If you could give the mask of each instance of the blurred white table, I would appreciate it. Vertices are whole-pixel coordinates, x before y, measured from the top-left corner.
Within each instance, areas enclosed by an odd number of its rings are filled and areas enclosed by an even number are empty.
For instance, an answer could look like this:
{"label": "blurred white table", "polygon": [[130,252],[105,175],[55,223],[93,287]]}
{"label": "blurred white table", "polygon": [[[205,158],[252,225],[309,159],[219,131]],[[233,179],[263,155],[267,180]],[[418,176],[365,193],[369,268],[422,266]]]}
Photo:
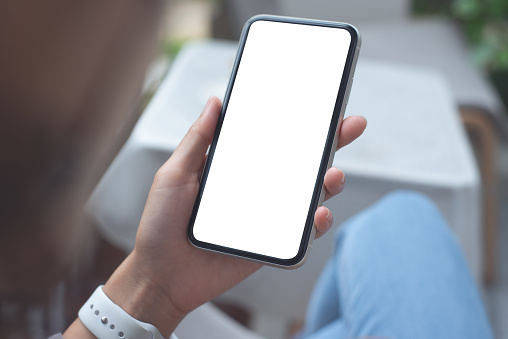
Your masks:
{"label": "blurred white table", "polygon": [[[450,92],[441,76],[430,70],[365,60],[360,56],[346,115],[360,114],[367,117],[369,124],[365,134],[353,144],[338,152],[333,164],[345,171],[347,184],[343,193],[325,204],[333,211],[336,226],[357,212],[365,208],[390,191],[397,189],[412,189],[425,193],[437,203],[459,240],[475,277],[479,281],[482,259],[480,181],[475,162]],[[205,41],[188,44],[184,47],[123,148],[103,178],[90,200],[87,209],[97,219],[103,236],[126,251],[132,250],[136,231],[153,176],[170,155],[191,125],[196,120],[210,95],[223,97],[236,51],[236,44],[230,42]],[[261,330],[275,322],[283,324],[288,320],[302,318],[313,285],[333,248],[333,235],[328,235],[314,243],[308,262],[301,268],[293,271],[265,267],[220,298],[233,299],[256,312],[255,322]]]}

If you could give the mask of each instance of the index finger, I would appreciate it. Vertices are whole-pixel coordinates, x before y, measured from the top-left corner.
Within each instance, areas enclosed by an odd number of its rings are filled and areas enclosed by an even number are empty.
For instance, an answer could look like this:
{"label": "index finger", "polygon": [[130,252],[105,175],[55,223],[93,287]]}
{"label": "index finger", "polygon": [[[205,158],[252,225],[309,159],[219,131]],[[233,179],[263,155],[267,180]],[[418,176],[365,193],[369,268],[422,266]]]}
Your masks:
{"label": "index finger", "polygon": [[339,138],[337,144],[337,150],[349,144],[359,137],[364,131],[367,125],[367,121],[365,117],[361,116],[351,116],[344,119],[340,128],[340,132],[338,129],[337,133],[339,133]]}

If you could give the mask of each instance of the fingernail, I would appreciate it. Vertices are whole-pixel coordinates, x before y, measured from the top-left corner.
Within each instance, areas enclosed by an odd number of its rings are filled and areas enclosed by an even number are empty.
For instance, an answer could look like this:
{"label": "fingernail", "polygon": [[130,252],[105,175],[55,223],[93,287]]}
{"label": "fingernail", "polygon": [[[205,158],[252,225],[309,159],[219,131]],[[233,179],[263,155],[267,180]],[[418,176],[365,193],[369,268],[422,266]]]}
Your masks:
{"label": "fingernail", "polygon": [[345,176],[343,173],[343,175],[340,182],[342,186],[343,185],[345,184]]}
{"label": "fingernail", "polygon": [[359,116],[365,121],[366,125],[368,125],[368,121],[366,117],[362,116]]}
{"label": "fingernail", "polygon": [[214,98],[214,96],[210,96],[204,108],[204,111],[206,111],[211,104]]}
{"label": "fingernail", "polygon": [[213,96],[211,96],[207,101],[205,106],[201,114],[200,118],[203,118],[207,116],[210,111],[210,107],[212,103],[213,102],[215,97]]}
{"label": "fingernail", "polygon": [[327,221],[330,226],[333,221],[333,215],[329,209],[326,217],[326,221]]}

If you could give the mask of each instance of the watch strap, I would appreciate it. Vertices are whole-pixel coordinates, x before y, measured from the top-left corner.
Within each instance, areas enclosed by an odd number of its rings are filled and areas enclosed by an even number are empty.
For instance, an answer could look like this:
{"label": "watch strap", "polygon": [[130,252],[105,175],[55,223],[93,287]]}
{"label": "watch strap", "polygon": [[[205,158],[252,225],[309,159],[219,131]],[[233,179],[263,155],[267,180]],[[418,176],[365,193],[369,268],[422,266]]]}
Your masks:
{"label": "watch strap", "polygon": [[[89,299],[81,308],[78,315],[83,324],[99,339],[165,339],[156,327],[150,324],[138,320],[131,316],[107,297],[103,290],[103,284],[97,288]],[[173,334],[170,339],[176,338]]]}

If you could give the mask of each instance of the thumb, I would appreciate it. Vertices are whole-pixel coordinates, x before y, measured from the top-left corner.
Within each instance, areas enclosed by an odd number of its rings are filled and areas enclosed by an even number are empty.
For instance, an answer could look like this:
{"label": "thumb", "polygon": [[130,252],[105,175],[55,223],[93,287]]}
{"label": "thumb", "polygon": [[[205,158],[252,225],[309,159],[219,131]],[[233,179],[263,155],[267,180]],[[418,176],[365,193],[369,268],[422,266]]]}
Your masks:
{"label": "thumb", "polygon": [[204,157],[208,148],[212,140],[220,113],[221,107],[221,101],[217,98],[212,96],[208,101],[200,117],[191,127],[169,160],[164,166],[169,165],[172,170],[176,170],[182,173],[187,173],[192,174],[196,173],[200,174],[202,167]]}

